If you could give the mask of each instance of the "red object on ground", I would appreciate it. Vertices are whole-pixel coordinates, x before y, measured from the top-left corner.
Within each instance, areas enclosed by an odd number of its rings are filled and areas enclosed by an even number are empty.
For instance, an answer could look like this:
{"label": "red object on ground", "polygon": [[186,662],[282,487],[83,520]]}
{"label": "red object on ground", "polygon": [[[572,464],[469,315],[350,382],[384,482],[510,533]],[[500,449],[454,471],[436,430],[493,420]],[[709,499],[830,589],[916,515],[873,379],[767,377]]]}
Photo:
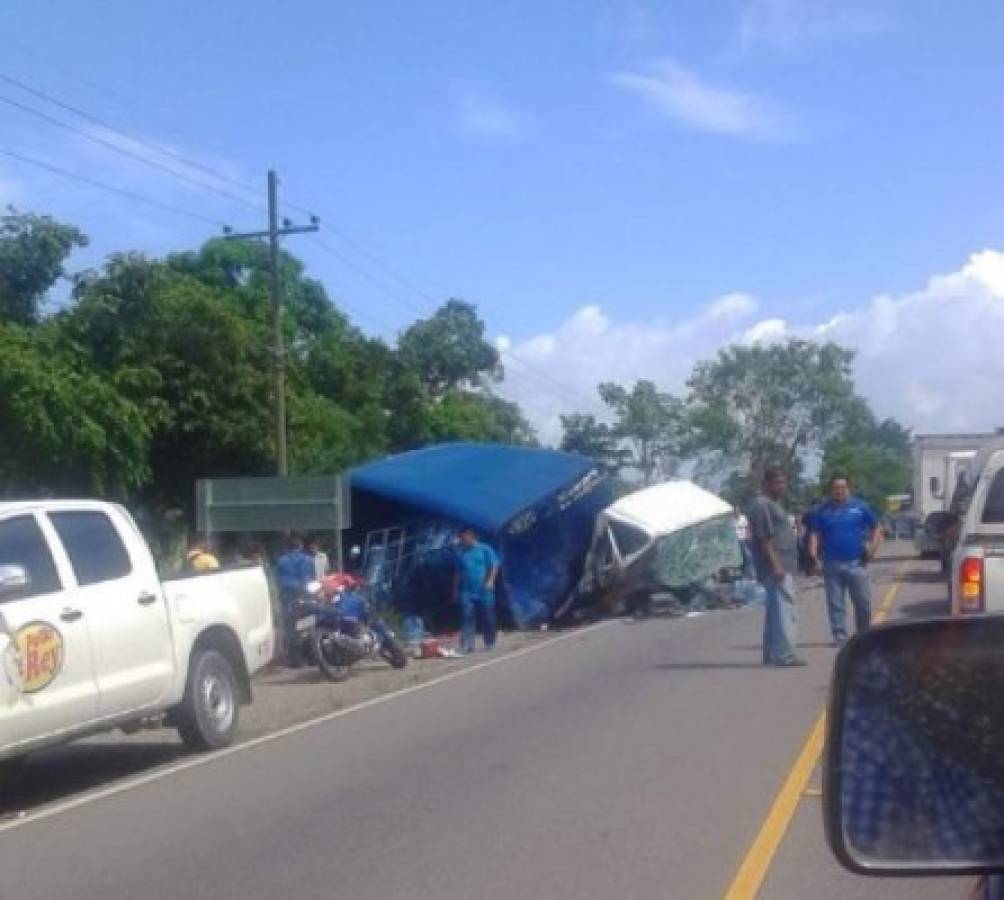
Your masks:
{"label": "red object on ground", "polygon": [[442,649],[440,643],[436,638],[427,638],[420,643],[421,658],[425,659],[434,658],[440,658]]}

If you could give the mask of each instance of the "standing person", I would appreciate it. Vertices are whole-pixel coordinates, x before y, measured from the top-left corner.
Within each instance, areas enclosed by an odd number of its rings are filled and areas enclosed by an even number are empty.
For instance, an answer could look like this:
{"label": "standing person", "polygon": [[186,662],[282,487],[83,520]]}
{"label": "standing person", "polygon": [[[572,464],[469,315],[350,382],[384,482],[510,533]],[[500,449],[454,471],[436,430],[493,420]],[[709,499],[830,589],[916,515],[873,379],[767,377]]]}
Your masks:
{"label": "standing person", "polygon": [[788,487],[786,476],[778,469],[770,468],[765,471],[763,493],[754,499],[749,510],[753,552],[757,575],[766,592],[766,601],[763,642],[763,664],[783,667],[804,666],[805,662],[794,654],[797,643],[797,619],[795,575],[797,571],[797,556],[796,537],[788,514],[780,503]]}
{"label": "standing person", "polygon": [[305,548],[308,555],[312,557],[314,563],[316,580],[320,580],[327,576],[330,570],[330,561],[328,555],[320,546],[318,541],[315,537],[311,537],[307,540]]}
{"label": "standing person", "polygon": [[829,480],[829,500],[816,509],[812,519],[809,552],[813,563],[817,565],[821,554],[828,615],[834,644],[840,647],[847,639],[846,596],[849,592],[854,607],[856,630],[860,632],[868,629],[871,622],[872,601],[867,564],[874,556],[882,540],[882,532],[878,517],[867,503],[851,495],[851,481],[844,475],[836,475]]}
{"label": "standing person", "polygon": [[740,550],[741,566],[742,577],[747,579],[753,577],[755,572],[752,547],[750,537],[750,526],[748,518],[743,512],[737,510],[736,521],[736,532]]}
{"label": "standing person", "polygon": [[496,622],[495,585],[501,561],[492,547],[479,541],[474,528],[465,526],[458,533],[459,544],[456,558],[453,593],[454,602],[459,602],[461,614],[461,653],[473,653],[475,645],[476,618],[479,612],[482,620],[482,631],[486,649],[493,650],[496,640]]}
{"label": "standing person", "polygon": [[197,534],[190,538],[186,555],[185,570],[190,573],[195,573],[218,570],[220,566],[218,559],[208,548],[208,541],[204,535]]}
{"label": "standing person", "polygon": [[302,665],[298,636],[295,627],[295,604],[304,595],[307,585],[317,577],[313,558],[304,552],[302,541],[298,535],[293,534],[287,539],[285,552],[276,561],[275,575],[278,588],[286,641],[286,656],[288,665],[295,669]]}

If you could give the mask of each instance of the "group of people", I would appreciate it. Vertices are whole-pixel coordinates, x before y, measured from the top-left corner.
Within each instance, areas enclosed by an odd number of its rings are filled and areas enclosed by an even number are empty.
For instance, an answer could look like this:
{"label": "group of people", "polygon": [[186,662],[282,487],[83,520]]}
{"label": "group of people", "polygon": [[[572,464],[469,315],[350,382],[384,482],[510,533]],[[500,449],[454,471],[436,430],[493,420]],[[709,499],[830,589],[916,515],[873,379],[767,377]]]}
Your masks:
{"label": "group of people", "polygon": [[[879,518],[867,503],[852,495],[850,480],[841,474],[830,478],[827,499],[807,515],[808,542],[807,547],[809,566],[814,571],[822,571],[829,622],[834,646],[840,647],[848,638],[846,599],[849,595],[853,607],[856,629],[861,632],[870,626],[872,611],[871,587],[867,567],[876,554],[882,539]],[[765,665],[784,667],[804,666],[805,662],[796,653],[798,625],[796,575],[798,571],[798,542],[791,518],[782,503],[787,487],[786,477],[781,470],[769,469],[765,474],[762,493],[752,502],[748,513],[750,546],[757,577],[767,592],[763,644],[763,661]]]}

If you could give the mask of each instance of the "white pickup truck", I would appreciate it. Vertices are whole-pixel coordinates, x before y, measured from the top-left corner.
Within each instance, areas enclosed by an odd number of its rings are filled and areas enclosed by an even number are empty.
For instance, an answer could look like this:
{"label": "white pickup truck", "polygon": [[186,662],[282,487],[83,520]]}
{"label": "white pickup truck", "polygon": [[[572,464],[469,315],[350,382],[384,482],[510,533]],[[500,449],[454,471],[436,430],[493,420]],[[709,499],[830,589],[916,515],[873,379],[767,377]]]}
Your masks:
{"label": "white pickup truck", "polygon": [[152,555],[132,518],[122,506],[90,501],[0,502],[0,761],[16,758],[36,749],[97,732],[159,719],[177,728],[187,746],[201,750],[218,749],[231,743],[237,730],[240,705],[251,701],[251,676],[271,660],[274,643],[269,587],[262,568],[254,566],[160,581]]}
{"label": "white pickup truck", "polygon": [[954,615],[990,612],[1004,612],[1004,440],[999,439],[982,448],[967,472],[965,496],[957,503],[960,515],[958,540],[952,556],[951,569],[951,610]]}

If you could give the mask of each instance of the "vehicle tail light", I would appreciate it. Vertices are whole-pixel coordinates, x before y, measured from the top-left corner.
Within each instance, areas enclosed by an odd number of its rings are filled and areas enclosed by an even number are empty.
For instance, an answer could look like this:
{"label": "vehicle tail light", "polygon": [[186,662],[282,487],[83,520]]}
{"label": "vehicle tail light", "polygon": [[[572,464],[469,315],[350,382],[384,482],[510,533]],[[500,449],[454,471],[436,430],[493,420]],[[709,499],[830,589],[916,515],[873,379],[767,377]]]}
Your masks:
{"label": "vehicle tail light", "polygon": [[960,574],[960,609],[962,613],[978,613],[984,611],[984,568],[983,559],[978,557],[965,557],[962,562]]}

